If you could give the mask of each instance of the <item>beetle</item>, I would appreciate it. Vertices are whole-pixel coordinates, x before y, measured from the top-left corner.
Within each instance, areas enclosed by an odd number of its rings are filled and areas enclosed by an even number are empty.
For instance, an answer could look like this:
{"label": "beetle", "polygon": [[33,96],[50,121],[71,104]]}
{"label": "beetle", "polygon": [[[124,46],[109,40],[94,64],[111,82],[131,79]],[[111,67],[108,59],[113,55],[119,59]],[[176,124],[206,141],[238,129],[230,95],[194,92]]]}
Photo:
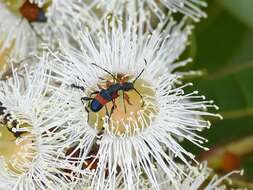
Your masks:
{"label": "beetle", "polygon": [[25,18],[28,22],[31,28],[41,41],[43,41],[43,39],[39,33],[36,30],[33,25],[34,22],[40,23],[44,23],[47,22],[47,19],[45,11],[44,12],[43,8],[38,7],[38,5],[30,3],[29,0],[26,0],[24,4],[21,6],[19,10],[23,18]]}
{"label": "beetle", "polygon": [[[118,91],[123,91],[123,98],[130,104],[129,98],[126,93],[126,92],[130,91],[134,91],[139,95],[142,100],[142,107],[144,104],[143,97],[140,93],[134,86],[134,85],[137,80],[142,74],[144,72],[144,68],[132,82],[127,82],[120,80],[113,75],[112,73],[98,65],[94,63],[91,64],[101,69],[110,75],[117,82],[115,83],[109,84],[106,89],[102,89],[98,91],[91,93],[89,97],[82,97],[81,100],[83,104],[88,101],[88,106],[85,108],[88,113],[90,111],[86,108],[89,107],[92,112],[98,112],[104,107],[105,107],[107,116],[111,116],[113,112],[116,107],[115,103],[115,99],[119,97]],[[110,102],[114,103],[109,114],[106,104]],[[75,84],[70,85],[75,88],[81,89],[83,91],[85,90],[84,87],[75,85]],[[124,100],[124,108],[126,114],[126,109],[125,102]],[[95,94],[95,97],[90,97]],[[146,60],[145,59],[145,64],[147,64]]]}
{"label": "beetle", "polygon": [[[8,131],[12,133],[15,138],[19,138],[23,132],[14,132],[12,129],[17,127],[18,123],[17,120],[12,120],[11,122],[11,115],[9,113],[5,114],[6,107],[3,106],[2,102],[0,102],[0,116],[3,116],[3,118],[0,118],[0,124],[5,125],[7,127]],[[8,126],[10,125],[11,127]]]}
{"label": "beetle", "polygon": [[47,20],[47,18],[45,12],[42,8],[38,7],[38,5],[30,3],[29,0],[25,0],[27,1],[21,6],[20,11],[21,15],[28,20],[29,23],[36,22],[46,22]]}

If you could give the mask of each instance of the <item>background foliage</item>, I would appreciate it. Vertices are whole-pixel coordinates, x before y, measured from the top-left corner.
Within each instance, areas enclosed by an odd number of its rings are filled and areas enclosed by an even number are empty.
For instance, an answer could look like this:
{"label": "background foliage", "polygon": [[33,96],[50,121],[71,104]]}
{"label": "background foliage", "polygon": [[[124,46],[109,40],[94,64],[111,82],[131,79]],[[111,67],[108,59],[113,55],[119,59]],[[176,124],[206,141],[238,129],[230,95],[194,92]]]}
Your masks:
{"label": "background foliage", "polygon": [[[211,129],[204,132],[204,136],[209,139],[208,146],[212,150],[236,142],[241,141],[246,137],[253,136],[253,0],[209,0],[207,10],[208,18],[197,24],[193,34],[191,44],[188,51],[195,60],[189,67],[196,70],[202,70],[205,74],[195,80],[195,88],[199,89],[200,93],[206,95],[207,99],[213,99],[220,108],[219,112],[224,116],[224,120],[220,120],[211,118],[212,124]],[[245,172],[244,176],[245,180],[253,182],[253,141],[244,145],[240,148],[248,150],[239,156],[240,162],[240,168],[244,168]],[[187,146],[198,155],[202,152],[199,148],[193,147],[189,144],[185,144]],[[214,157],[216,153],[211,153]],[[218,166],[217,170],[222,170]]]}

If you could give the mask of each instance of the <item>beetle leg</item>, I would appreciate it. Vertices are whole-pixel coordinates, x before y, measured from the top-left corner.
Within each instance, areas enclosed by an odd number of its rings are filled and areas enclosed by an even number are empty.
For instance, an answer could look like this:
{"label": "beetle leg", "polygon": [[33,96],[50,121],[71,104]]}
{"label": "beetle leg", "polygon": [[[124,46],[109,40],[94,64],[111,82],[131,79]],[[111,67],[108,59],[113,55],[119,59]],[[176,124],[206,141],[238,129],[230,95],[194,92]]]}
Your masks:
{"label": "beetle leg", "polygon": [[90,94],[90,95],[94,95],[99,93],[99,91],[95,91]]}
{"label": "beetle leg", "polygon": [[105,106],[106,114],[109,118],[109,114],[108,110],[107,105],[103,105]]}
{"label": "beetle leg", "polygon": [[87,101],[93,100],[93,98],[87,97],[82,97],[81,100],[83,104]]}
{"label": "beetle leg", "polygon": [[125,97],[125,91],[123,91],[123,99],[124,111],[126,114],[126,110]]}
{"label": "beetle leg", "polygon": [[114,110],[116,107],[116,105],[115,100],[112,100],[113,105],[110,112],[110,118],[111,116],[112,115]]}
{"label": "beetle leg", "polygon": [[128,93],[124,93],[124,98],[127,102],[129,105],[133,105],[130,101],[130,99],[128,95],[126,94]]}
{"label": "beetle leg", "polygon": [[140,97],[142,101],[142,103],[141,107],[145,106],[144,105],[144,102],[143,97],[140,93],[139,91],[134,88],[133,89]]}
{"label": "beetle leg", "polygon": [[85,109],[88,115],[87,120],[88,123],[89,121],[89,111],[87,106],[85,106]]}

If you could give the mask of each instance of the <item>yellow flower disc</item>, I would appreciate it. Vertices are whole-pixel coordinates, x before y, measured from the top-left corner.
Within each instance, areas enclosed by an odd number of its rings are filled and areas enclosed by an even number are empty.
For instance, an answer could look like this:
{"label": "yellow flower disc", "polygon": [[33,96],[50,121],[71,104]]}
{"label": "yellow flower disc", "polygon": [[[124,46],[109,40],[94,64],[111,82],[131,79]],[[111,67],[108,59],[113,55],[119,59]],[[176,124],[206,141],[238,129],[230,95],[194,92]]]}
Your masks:
{"label": "yellow flower disc", "polygon": [[19,8],[23,5],[26,0],[3,0],[3,1],[11,11],[17,13],[19,12]]}
{"label": "yellow flower disc", "polygon": [[[30,135],[27,133],[22,134],[17,140],[11,131],[10,133],[10,131],[6,128],[11,126],[9,125],[11,124],[0,124],[0,156],[5,159],[4,160],[6,164],[6,169],[18,174],[24,173],[27,169],[27,167],[22,167],[22,163],[27,166],[34,159],[36,155],[36,152],[34,146],[32,146],[32,141],[31,137],[27,138]],[[19,126],[19,128],[26,128],[31,127],[28,123],[24,123]]]}
{"label": "yellow flower disc", "polygon": [[[141,130],[149,126],[152,121],[151,116],[153,116],[157,110],[154,105],[155,101],[155,92],[148,83],[143,80],[139,79],[135,82],[134,87],[140,94],[140,96],[135,90],[125,91],[124,93],[124,97],[122,89],[117,92],[118,96],[114,100],[114,104],[112,100],[105,105],[99,112],[92,112],[88,107],[89,113],[89,124],[94,127],[99,131],[101,131],[105,123],[105,119],[108,119],[110,116],[108,130],[116,135],[135,135],[136,131]],[[108,89],[112,84],[119,83],[110,77],[106,76],[106,80],[98,84],[99,88]],[[134,80],[133,76],[129,76],[120,74],[119,75],[122,80],[124,77],[124,82],[130,82]],[[94,98],[96,95],[91,96]],[[113,110],[113,104],[115,108]]]}

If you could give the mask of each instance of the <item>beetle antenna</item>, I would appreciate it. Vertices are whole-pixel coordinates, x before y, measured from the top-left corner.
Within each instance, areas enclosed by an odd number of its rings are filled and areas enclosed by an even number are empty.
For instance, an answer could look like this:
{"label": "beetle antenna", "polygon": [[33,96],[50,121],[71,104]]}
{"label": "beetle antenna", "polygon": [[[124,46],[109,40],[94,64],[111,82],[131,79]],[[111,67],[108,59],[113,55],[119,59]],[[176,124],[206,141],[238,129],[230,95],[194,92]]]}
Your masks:
{"label": "beetle antenna", "polygon": [[112,73],[100,66],[94,63],[91,64],[101,69],[113,77],[113,79],[114,79],[119,82],[120,82]]}
{"label": "beetle antenna", "polygon": [[144,105],[144,102],[143,97],[137,89],[133,88],[133,89],[140,97],[142,101],[142,106],[141,107],[145,106]]}
{"label": "beetle antenna", "polygon": [[[143,73],[145,69],[143,68],[142,70],[134,80],[132,83],[134,84],[136,81],[136,80],[140,79],[139,78]],[[145,65],[146,67],[147,63],[146,58],[145,60],[144,58]]]}
{"label": "beetle antenna", "polygon": [[134,84],[136,81],[137,79],[138,81],[138,79],[142,74],[144,71],[144,69],[142,69],[142,70],[134,80],[132,83]]}

